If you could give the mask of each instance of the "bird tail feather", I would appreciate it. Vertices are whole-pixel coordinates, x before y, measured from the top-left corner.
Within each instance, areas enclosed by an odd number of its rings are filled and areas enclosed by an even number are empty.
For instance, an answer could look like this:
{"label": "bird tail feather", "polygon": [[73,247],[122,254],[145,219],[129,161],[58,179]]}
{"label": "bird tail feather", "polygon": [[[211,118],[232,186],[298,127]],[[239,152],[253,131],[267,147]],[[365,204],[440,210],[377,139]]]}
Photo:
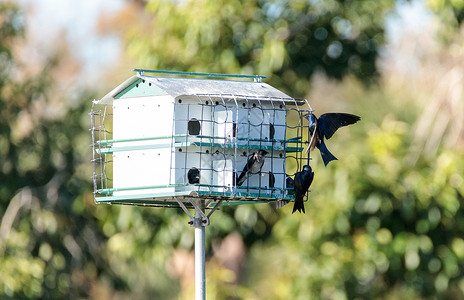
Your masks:
{"label": "bird tail feather", "polygon": [[305,211],[303,197],[302,195],[295,195],[295,200],[293,209],[292,214],[297,211],[304,213],[305,213]]}
{"label": "bird tail feather", "polygon": [[319,148],[321,155],[322,158],[325,165],[326,166],[327,166],[329,162],[333,160],[337,160],[337,159],[327,148],[325,144],[326,143],[321,143],[318,148]]}
{"label": "bird tail feather", "polygon": [[246,177],[247,173],[248,172],[242,172],[240,176],[238,178],[236,182],[238,183],[235,185],[240,186],[244,183],[243,182],[249,177],[247,175]]}

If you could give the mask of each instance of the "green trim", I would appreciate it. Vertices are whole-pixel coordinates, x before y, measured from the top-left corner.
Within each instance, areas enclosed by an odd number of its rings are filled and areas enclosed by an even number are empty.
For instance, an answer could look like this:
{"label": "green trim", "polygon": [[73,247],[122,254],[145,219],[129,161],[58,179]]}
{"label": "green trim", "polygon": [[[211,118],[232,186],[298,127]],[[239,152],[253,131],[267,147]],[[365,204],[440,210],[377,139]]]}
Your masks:
{"label": "green trim", "polygon": [[[215,196],[226,197],[239,198],[243,201],[247,201],[241,198],[262,198],[267,199],[265,198],[280,200],[278,199],[290,200],[294,199],[294,195],[287,195],[288,198],[284,198],[279,195],[260,193],[255,193],[237,192],[233,193],[229,192],[216,192],[210,191],[212,192],[204,191],[198,191],[199,196]],[[249,201],[255,201],[250,199]],[[235,200],[231,200],[229,201],[233,201]],[[260,201],[262,200],[257,200]]]}
{"label": "green trim", "polygon": [[[229,148],[249,149],[260,150],[258,149],[291,152],[299,152],[303,151],[304,147],[285,147],[284,144],[297,143],[301,143],[302,136],[284,140],[251,139],[248,141],[256,142],[273,143],[270,145],[260,145],[238,144],[233,142],[221,143],[217,143],[197,141],[176,142],[173,147],[184,147],[194,145],[200,147]],[[154,149],[171,148],[171,144],[160,144],[135,146],[117,147],[107,147],[116,143],[140,141],[156,140],[184,138],[219,140],[227,140],[223,137],[205,136],[201,135],[195,136],[190,136],[186,134],[179,134],[172,136],[165,136],[114,140],[106,140],[98,141],[95,143],[105,147],[100,149],[96,149],[96,152],[100,154],[110,154],[115,152]],[[246,138],[235,138],[240,141],[246,141]]]}
{"label": "green trim", "polygon": [[300,139],[301,141],[302,137],[303,136],[297,136],[299,137],[295,137],[282,141],[284,142],[291,143],[295,142],[293,143],[298,143]]}
{"label": "green trim", "polygon": [[[235,186],[236,189],[246,189],[265,190],[269,191],[286,190],[293,190],[293,189],[269,187],[250,186]],[[204,187],[209,188],[230,188],[230,186],[217,185],[201,184],[194,184],[194,186]]]}
{"label": "green trim", "polygon": [[141,79],[139,79],[115,95],[114,98],[115,99],[131,98],[138,97],[150,96],[167,95],[168,93],[156,85],[147,83],[147,82]]}
{"label": "green trim", "polygon": [[[154,145],[144,145],[138,146],[116,147],[112,147],[108,148],[96,149],[95,151],[100,154],[111,154],[116,152],[129,151],[144,150],[157,149],[161,149],[170,148],[172,144],[156,144]],[[183,143],[176,143],[175,142],[174,147],[184,147],[192,145],[191,141],[186,143],[182,142]]]}
{"label": "green trim", "polygon": [[[182,187],[191,186],[209,188],[228,188],[228,187],[220,185],[196,184],[170,184],[166,185],[146,186],[139,187],[135,187],[115,188],[99,189],[95,192],[100,195],[113,195],[114,192],[123,191],[141,190],[146,189],[154,189],[165,188]],[[266,188],[255,186],[238,186],[234,188],[236,189],[259,190],[270,191],[293,190],[289,188],[272,188],[264,187]],[[205,193],[211,193],[213,194],[217,192],[199,191],[198,194]],[[242,192],[238,193],[234,193],[242,197]],[[218,192],[222,195],[224,193]],[[191,190],[196,192],[196,190]]]}
{"label": "green trim", "polygon": [[113,98],[116,99],[124,98],[122,97],[131,90],[136,85],[142,81],[143,80],[139,79],[137,80],[127,87],[125,88],[114,96]]}
{"label": "green trim", "polygon": [[[95,201],[99,203],[122,204],[135,204],[139,205],[148,204],[152,204],[162,206],[172,206],[179,207],[178,203],[172,200],[175,197],[185,197],[178,200],[185,200],[185,198],[194,198],[190,195],[192,191],[181,191],[183,192],[159,193],[143,194],[137,195],[115,196],[107,196],[95,197]],[[271,203],[280,200],[294,200],[294,195],[288,195],[284,198],[277,195],[269,195],[254,193],[243,193],[235,194],[228,192],[207,192],[201,191],[199,194],[199,198],[207,199],[210,197],[217,197],[226,201],[221,203],[220,206],[226,206],[248,204]],[[208,206],[211,208],[215,206],[215,201]],[[183,201],[186,205],[190,207],[189,203]],[[165,198],[165,200],[161,200],[160,198]]]}
{"label": "green trim", "polygon": [[[180,208],[179,204],[172,200],[158,200],[144,199],[143,201],[134,199],[130,200],[121,200],[101,201],[97,201],[97,203],[102,204],[111,204],[118,205],[116,204],[125,205],[139,205],[146,206],[163,207]],[[254,204],[273,203],[279,200],[272,199],[267,201],[244,201],[246,200],[238,201],[225,201],[220,203],[219,207],[233,206],[245,204]],[[188,201],[183,203],[187,208],[192,209],[194,208],[192,204]],[[207,209],[211,209],[215,207],[218,201],[213,201],[215,202],[210,203]],[[184,198],[178,200],[183,200],[192,197],[186,197],[180,196]],[[291,200],[290,198],[285,200]]]}
{"label": "green trim", "polygon": [[[187,147],[193,145],[200,147],[227,148],[231,149],[235,148],[242,149],[253,149],[257,150],[261,149],[265,150],[284,151],[284,150],[289,153],[292,152],[300,152],[305,148],[299,147],[283,147],[271,146],[259,145],[223,144],[217,143],[195,142],[181,142],[179,143],[175,143],[174,146],[175,148],[182,147]],[[111,154],[116,152],[129,151],[145,150],[156,149],[162,149],[171,148],[171,144],[157,144],[153,145],[130,146],[124,147],[111,147],[107,148],[97,149],[95,151],[100,154]]]}
{"label": "green trim", "polygon": [[[142,138],[125,139],[113,140],[107,140],[97,141],[96,144],[106,145],[121,142],[143,141],[148,140],[170,139],[173,138],[186,137],[190,136],[192,138],[206,139],[217,140],[224,140],[229,139],[224,137],[219,137],[209,136],[203,135],[191,136],[187,134],[175,134],[177,135],[169,136],[146,137]],[[267,139],[261,139],[253,138],[249,139],[245,138],[235,138],[236,140],[243,141],[264,142],[268,142],[268,143],[272,142],[285,143],[301,143],[299,140],[303,137],[297,137],[285,140]]]}
{"label": "green trim", "polygon": [[208,73],[188,72],[174,71],[156,70],[138,69],[134,69],[132,70],[138,73],[150,73],[169,74],[173,75],[194,76],[219,77],[222,77],[227,78],[225,77],[234,78],[240,78],[257,79],[259,80],[265,78],[267,77],[263,75],[251,75],[229,74]]}
{"label": "green trim", "polygon": [[292,152],[300,152],[305,148],[301,147],[288,147],[269,145],[252,145],[244,144],[246,145],[240,144],[222,144],[218,143],[198,142],[192,142],[193,145],[206,147],[223,148],[232,148],[247,149],[251,149],[260,150],[258,149],[267,150],[281,151]]}
{"label": "green trim", "polygon": [[[300,137],[296,137],[284,140],[268,139],[248,138],[237,138],[239,137],[232,138],[241,141],[245,141],[262,142],[266,142],[271,143],[269,142],[288,143],[300,143],[302,142],[298,141],[302,139],[301,135]],[[210,139],[215,140],[213,139],[220,140],[229,140],[229,138],[223,137],[218,137],[202,135],[198,135],[196,136],[192,136],[201,139],[205,138],[206,139]]]}
{"label": "green trim", "polygon": [[[207,188],[229,188],[222,185],[198,184],[166,184],[164,185],[140,186],[133,187],[117,188],[99,189],[95,192],[100,195],[112,195],[116,192],[127,191],[143,190],[154,189],[159,189],[179,187],[191,186]],[[283,190],[288,191],[293,190],[289,188],[274,188],[254,186],[238,186],[234,188],[238,190],[241,189],[252,190],[275,191],[279,191]],[[213,195],[223,195],[223,192],[202,191],[190,190],[200,194],[209,193]],[[247,195],[243,196],[243,192],[239,192],[234,194],[240,197],[249,197]],[[263,193],[259,193],[255,195],[263,195]],[[214,194],[218,192],[220,194]],[[228,193],[231,195],[233,193]]]}
{"label": "green trim", "polygon": [[137,199],[141,200],[137,202],[143,203],[144,199],[153,198],[162,198],[184,196],[189,196],[192,191],[183,191],[179,192],[161,193],[140,194],[136,195],[114,196],[109,196],[95,197],[96,202],[110,202],[117,201],[126,202]]}
{"label": "green trim", "polygon": [[110,140],[106,140],[98,141],[95,143],[102,145],[107,145],[115,143],[126,142],[140,141],[151,140],[169,139],[189,136],[186,134],[176,134],[178,135],[170,136],[164,136],[152,137],[140,138],[128,139]]}
{"label": "green trim", "polygon": [[122,191],[128,191],[135,190],[150,189],[167,188],[176,187],[180,187],[189,186],[186,184],[172,184],[168,185],[163,185],[151,186],[135,187],[117,188],[99,189],[95,192],[98,194],[107,195],[111,195],[115,192]]}

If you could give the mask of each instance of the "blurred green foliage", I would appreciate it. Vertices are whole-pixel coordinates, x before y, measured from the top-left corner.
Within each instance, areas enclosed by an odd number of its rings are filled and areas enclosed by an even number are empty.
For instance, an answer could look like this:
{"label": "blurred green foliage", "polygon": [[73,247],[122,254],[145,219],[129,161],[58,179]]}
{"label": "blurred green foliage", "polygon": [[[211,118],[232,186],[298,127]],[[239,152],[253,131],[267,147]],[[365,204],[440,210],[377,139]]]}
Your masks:
{"label": "blurred green foliage", "polygon": [[[375,119],[364,116],[362,125],[365,131],[362,142],[355,143],[351,141],[362,138],[361,130],[344,135],[336,153],[342,152],[343,159],[327,169],[317,168],[309,204],[309,216],[295,216],[284,210],[279,220],[274,226],[272,239],[264,246],[252,249],[256,266],[267,266],[267,271],[253,274],[253,286],[263,298],[276,299],[298,298],[294,295],[313,295],[317,298],[330,299],[413,299],[434,298],[459,299],[464,295],[463,238],[464,228],[462,202],[464,198],[464,162],[462,150],[442,149],[435,159],[431,161],[422,159],[414,165],[410,164],[409,155],[411,125],[392,117],[400,112],[390,111],[391,115],[386,117],[377,127]],[[277,272],[281,276],[267,277],[267,272]],[[281,286],[281,290],[267,288],[270,286]],[[343,152],[348,147],[349,151]]]}
{"label": "blurred green foliage", "polygon": [[[413,160],[411,132],[422,108],[413,98],[377,85],[367,89],[356,80],[345,78],[340,88],[345,96],[344,110],[361,115],[362,121],[354,126],[342,129],[330,142],[329,148],[340,158],[325,169],[316,151],[312,166],[316,174],[309,198],[306,215],[291,214],[291,204],[276,212],[271,205],[246,205],[225,208],[215,212],[207,231],[207,299],[459,299],[464,297],[464,219],[462,206],[464,195],[464,149],[457,147],[441,147],[433,158],[419,154]],[[84,90],[77,96],[83,101],[52,117],[37,112],[47,107],[55,82],[52,74],[60,60],[52,58],[38,77],[17,76],[24,68],[13,58],[13,44],[22,38],[24,17],[13,4],[0,3],[0,216],[0,296],[6,299],[42,298],[48,299],[79,298],[104,299],[192,299],[192,287],[173,266],[179,256],[183,267],[194,258],[185,255],[193,248],[194,236],[182,210],[95,205],[91,191],[90,138],[88,130],[90,103],[96,92]],[[363,81],[370,81],[376,76],[375,59],[383,38],[383,17],[394,1],[312,1],[241,1],[153,1],[146,5],[145,17],[126,31],[127,52],[143,67],[187,71],[271,74],[268,82],[294,96],[307,95],[310,77],[319,70],[336,79],[351,73]],[[238,275],[226,268],[214,250],[230,232],[238,232],[244,243],[246,256]],[[310,102],[315,107],[325,99],[315,99]],[[187,279],[194,274],[185,269]]]}
{"label": "blurred green foliage", "polygon": [[442,17],[442,21],[446,22],[447,24],[452,26],[458,28],[464,19],[464,1],[460,0],[427,0],[426,2],[428,7],[432,10],[437,13]]}
{"label": "blurred green foliage", "polygon": [[379,47],[383,43],[384,23],[384,13],[393,6],[394,1],[366,1],[362,0],[350,1],[262,1],[258,0],[236,1],[224,1],[202,0],[200,1],[153,1],[147,2],[146,10],[150,17],[150,22],[142,22],[127,33],[127,46],[129,53],[141,65],[156,69],[171,69],[187,71],[202,71],[206,69],[212,72],[262,74],[269,76],[268,82],[288,90],[293,96],[304,96],[308,89],[308,78],[317,71],[324,71],[328,76],[341,79],[345,74],[353,74],[363,81],[368,82],[374,81],[377,75],[375,63]]}
{"label": "blurred green foliage", "polygon": [[[106,278],[114,285],[125,286],[124,282],[115,277],[103,255],[101,246],[104,241],[93,204],[89,186],[88,146],[90,140],[88,136],[88,105],[81,104],[62,113],[50,102],[54,80],[51,75],[60,59],[52,56],[38,76],[24,72],[28,68],[17,61],[12,49],[22,40],[24,29],[24,14],[13,4],[3,1],[0,5],[0,143],[0,232],[0,298],[27,299],[41,298],[56,299],[86,297],[91,285],[99,278]],[[84,90],[79,96],[88,99],[93,95]]]}

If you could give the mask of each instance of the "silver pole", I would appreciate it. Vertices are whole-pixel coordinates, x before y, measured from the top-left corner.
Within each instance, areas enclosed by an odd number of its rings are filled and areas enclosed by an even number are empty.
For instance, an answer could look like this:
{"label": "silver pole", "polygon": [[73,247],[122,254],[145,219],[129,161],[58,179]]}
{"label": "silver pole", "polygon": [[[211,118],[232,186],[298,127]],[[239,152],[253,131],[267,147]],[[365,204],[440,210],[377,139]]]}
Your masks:
{"label": "silver pole", "polygon": [[195,233],[195,300],[206,300],[205,291],[205,227],[202,223],[202,214],[204,215],[205,208],[204,207],[204,202],[198,200],[199,207],[195,207],[195,217],[194,221]]}

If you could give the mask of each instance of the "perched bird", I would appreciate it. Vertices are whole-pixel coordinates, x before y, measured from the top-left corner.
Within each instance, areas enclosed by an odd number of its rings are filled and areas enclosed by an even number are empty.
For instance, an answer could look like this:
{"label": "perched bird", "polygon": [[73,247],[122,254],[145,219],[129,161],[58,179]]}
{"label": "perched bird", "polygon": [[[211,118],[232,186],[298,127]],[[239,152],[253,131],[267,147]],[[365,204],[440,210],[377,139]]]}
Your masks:
{"label": "perched bird", "polygon": [[294,181],[292,177],[290,175],[286,174],[286,188],[292,190],[289,190],[289,194],[294,194]]}
{"label": "perched bird", "polygon": [[200,181],[200,173],[198,169],[194,167],[190,168],[187,175],[189,183],[192,184],[199,183]]}
{"label": "perched bird", "polygon": [[241,186],[245,180],[249,178],[251,176],[260,172],[262,167],[264,163],[264,157],[268,152],[260,149],[252,154],[240,175],[237,180],[237,186]]}
{"label": "perched bird", "polygon": [[320,152],[325,165],[326,166],[331,161],[337,159],[333,154],[329,152],[324,142],[324,138],[330,139],[337,129],[341,127],[353,124],[360,120],[360,117],[355,115],[344,113],[328,113],[321,115],[318,119],[314,114],[310,113],[305,115],[308,120],[308,124],[311,135],[311,138],[308,146],[305,152],[306,154],[310,151],[312,151],[316,146]]}
{"label": "perched bird", "polygon": [[275,133],[275,128],[273,124],[274,123],[269,123],[269,139],[272,140],[274,139]]}
{"label": "perched bird", "polygon": [[275,177],[273,173],[271,172],[269,172],[269,188],[274,188],[275,184]]}
{"label": "perched bird", "polygon": [[296,173],[295,175],[294,182],[295,200],[293,209],[292,214],[296,211],[305,213],[303,198],[308,190],[312,182],[314,177],[314,173],[309,165],[305,165],[302,171]]}
{"label": "perched bird", "polygon": [[[291,189],[287,191],[289,192],[288,193],[292,195],[294,194],[294,181],[287,173],[286,175],[286,189]],[[280,200],[276,202],[276,209],[282,208],[282,207],[290,202],[289,200]]]}
{"label": "perched bird", "polygon": [[237,178],[238,180],[237,174],[235,170],[233,170],[233,178],[232,176],[233,185],[236,186],[237,184]]}

